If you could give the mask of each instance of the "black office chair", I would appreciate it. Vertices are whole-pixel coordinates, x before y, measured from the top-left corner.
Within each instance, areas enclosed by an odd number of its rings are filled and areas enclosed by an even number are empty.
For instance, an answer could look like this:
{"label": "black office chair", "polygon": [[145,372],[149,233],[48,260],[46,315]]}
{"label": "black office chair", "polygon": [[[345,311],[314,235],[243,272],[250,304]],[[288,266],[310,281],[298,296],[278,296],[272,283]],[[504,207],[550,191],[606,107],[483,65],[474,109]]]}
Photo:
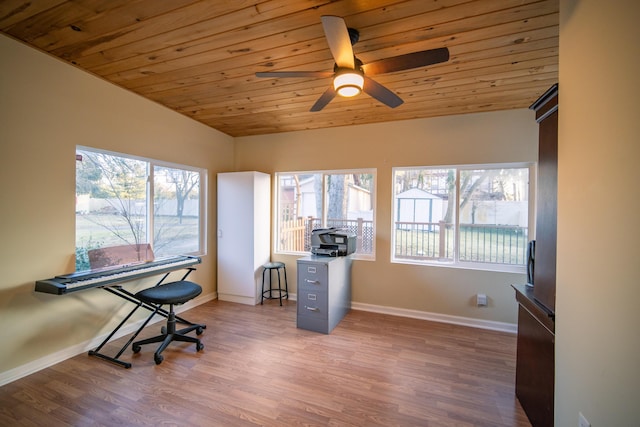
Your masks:
{"label": "black office chair", "polygon": [[169,308],[166,327],[162,327],[160,335],[132,343],[132,349],[134,353],[138,353],[142,345],[159,342],[161,343],[154,354],[154,360],[156,364],[160,364],[163,360],[162,352],[172,341],[178,341],[195,343],[197,352],[201,350],[205,347],[198,338],[186,335],[188,333],[195,330],[197,335],[202,334],[203,330],[206,326],[199,324],[194,324],[180,330],[176,330],[176,318],[173,306],[185,303],[201,294],[202,288],[198,285],[192,282],[184,280],[181,280],[145,289],[136,293],[136,298],[145,303],[157,306],[154,314],[158,312],[161,306],[168,304]]}

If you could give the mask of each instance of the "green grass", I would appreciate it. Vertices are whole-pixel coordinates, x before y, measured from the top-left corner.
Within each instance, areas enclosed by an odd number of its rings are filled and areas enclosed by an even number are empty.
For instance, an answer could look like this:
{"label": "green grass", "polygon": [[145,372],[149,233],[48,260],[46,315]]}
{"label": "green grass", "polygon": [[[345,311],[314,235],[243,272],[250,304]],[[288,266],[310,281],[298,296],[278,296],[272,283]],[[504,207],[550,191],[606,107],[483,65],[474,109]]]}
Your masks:
{"label": "green grass", "polygon": [[[95,248],[147,242],[144,225],[144,218],[136,219],[135,226],[139,231],[138,241],[126,220],[122,216],[113,214],[90,214],[86,215],[76,215],[76,270],[89,269],[87,251]],[[157,257],[162,256],[197,252],[199,242],[199,223],[198,218],[184,216],[181,225],[176,217],[156,217],[154,227],[156,231],[154,243],[154,252]]]}
{"label": "green grass", "polygon": [[[477,228],[470,230],[463,227],[460,233],[460,259],[463,261],[523,265],[525,264],[527,238],[526,234],[518,233],[508,229],[503,230],[487,227],[487,229]],[[395,254],[397,258],[420,259],[446,259],[453,260],[454,250],[454,233],[452,229],[446,229],[445,236],[444,252],[440,253],[440,245],[441,233],[437,231],[432,232],[424,231],[399,230],[395,230],[396,236]]]}

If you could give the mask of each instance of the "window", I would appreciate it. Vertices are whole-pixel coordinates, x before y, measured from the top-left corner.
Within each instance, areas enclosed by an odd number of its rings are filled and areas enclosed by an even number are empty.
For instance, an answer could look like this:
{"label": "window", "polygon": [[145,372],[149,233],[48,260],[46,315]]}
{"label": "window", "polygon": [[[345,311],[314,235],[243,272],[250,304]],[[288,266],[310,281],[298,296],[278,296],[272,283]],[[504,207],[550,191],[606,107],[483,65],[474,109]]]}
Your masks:
{"label": "window", "polygon": [[311,252],[311,231],[316,228],[333,227],[347,230],[355,234],[357,243],[356,256],[365,259],[375,257],[374,207],[375,203],[375,170],[368,169],[364,170],[281,173],[276,173],[277,187],[275,249],[276,253],[294,253]]}
{"label": "window", "polygon": [[392,261],[398,262],[419,263],[509,271],[521,271],[525,264],[529,221],[529,165],[493,165],[483,166],[423,168],[393,168],[394,192],[393,248]]}
{"label": "window", "polygon": [[206,204],[204,199],[206,180],[206,170],[159,162],[152,160],[78,147],[76,151],[76,270],[89,269],[87,250],[111,246],[148,243],[152,246],[156,257],[191,254],[200,255],[205,253],[205,236],[204,211]]}

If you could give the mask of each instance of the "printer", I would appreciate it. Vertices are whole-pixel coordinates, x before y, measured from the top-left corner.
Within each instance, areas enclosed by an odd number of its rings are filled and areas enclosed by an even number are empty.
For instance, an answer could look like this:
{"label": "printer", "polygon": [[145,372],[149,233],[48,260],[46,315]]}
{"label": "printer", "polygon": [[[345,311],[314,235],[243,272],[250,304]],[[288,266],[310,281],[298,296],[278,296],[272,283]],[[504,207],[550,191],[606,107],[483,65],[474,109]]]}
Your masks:
{"label": "printer", "polygon": [[320,228],[312,230],[311,239],[311,251],[313,255],[334,256],[345,256],[355,252],[356,246],[356,235],[345,230],[333,227],[329,228]]}

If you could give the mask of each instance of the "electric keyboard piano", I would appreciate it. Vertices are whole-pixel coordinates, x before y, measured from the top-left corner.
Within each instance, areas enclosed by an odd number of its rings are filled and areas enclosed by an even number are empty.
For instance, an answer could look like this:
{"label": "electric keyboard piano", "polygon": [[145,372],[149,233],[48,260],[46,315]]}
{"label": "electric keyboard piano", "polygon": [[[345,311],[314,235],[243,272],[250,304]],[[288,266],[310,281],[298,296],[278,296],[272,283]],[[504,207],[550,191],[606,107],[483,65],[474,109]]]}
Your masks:
{"label": "electric keyboard piano", "polygon": [[111,286],[123,282],[161,274],[185,268],[201,263],[201,258],[193,256],[176,256],[167,258],[156,259],[152,261],[125,265],[80,271],[43,280],[36,281],[35,291],[40,292],[59,295],[92,288]]}
{"label": "electric keyboard piano", "polygon": [[[133,308],[94,350],[89,351],[89,356],[95,356],[127,368],[131,368],[131,363],[118,359],[124,351],[144,328],[154,315],[158,314],[168,318],[169,314],[163,307],[144,303],[137,299],[135,295],[122,287],[120,283],[151,276],[164,275],[155,286],[160,286],[172,271],[187,269],[181,280],[185,280],[188,275],[195,269],[191,266],[201,263],[201,258],[194,256],[176,256],[172,257],[155,259],[151,261],[134,263],[112,267],[104,267],[57,276],[49,279],[36,281],[35,291],[52,294],[60,295],[92,288],[101,288],[134,304]],[[115,357],[101,353],[102,348],[113,338],[137,310],[142,307],[152,312],[147,319],[121,348]],[[176,320],[187,325],[194,325],[194,324],[176,315]],[[207,325],[199,325],[203,330]]]}

